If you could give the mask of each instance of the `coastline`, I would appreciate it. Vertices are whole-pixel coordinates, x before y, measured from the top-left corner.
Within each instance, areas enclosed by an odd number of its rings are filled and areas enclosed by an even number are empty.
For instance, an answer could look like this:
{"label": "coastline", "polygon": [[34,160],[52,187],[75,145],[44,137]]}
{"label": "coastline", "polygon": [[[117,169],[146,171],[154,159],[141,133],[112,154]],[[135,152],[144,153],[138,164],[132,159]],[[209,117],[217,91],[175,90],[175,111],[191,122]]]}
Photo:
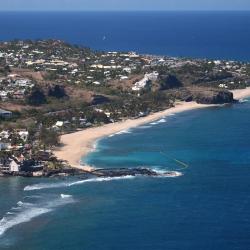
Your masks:
{"label": "coastline", "polygon": [[[210,105],[198,104],[195,102],[180,102],[175,104],[175,107],[170,108],[166,110],[150,114],[150,115],[136,119],[130,119],[119,122],[114,123],[106,124],[102,126],[91,128],[80,131],[74,133],[62,135],[61,140],[63,146],[54,150],[54,153],[57,158],[67,161],[73,168],[79,169],[85,171],[90,171],[94,170],[94,167],[86,165],[81,165],[80,160],[88,155],[92,151],[94,150],[94,143],[98,140],[110,135],[148,123],[152,122],[161,118],[166,117],[174,113],[178,113],[191,110],[212,107],[218,105]],[[233,90],[234,98],[239,99],[245,98],[250,96],[250,88],[239,90]]]}
{"label": "coastline", "polygon": [[178,113],[195,109],[204,108],[210,107],[215,105],[210,105],[198,104],[194,102],[180,102],[175,104],[177,106],[165,110],[150,114],[150,115],[136,119],[129,119],[119,122],[114,123],[106,124],[102,126],[91,128],[69,134],[62,135],[61,138],[62,147],[58,148],[54,151],[55,156],[60,159],[67,161],[72,167],[85,171],[90,171],[94,170],[94,167],[86,165],[81,165],[80,160],[88,155],[92,151],[94,150],[94,146],[96,141],[110,135],[117,133],[121,131],[130,129],[148,123],[155,121],[163,117],[166,117],[174,113]]}
{"label": "coastline", "polygon": [[238,89],[230,91],[234,94],[234,98],[237,100],[243,99],[249,97],[250,97],[250,87],[248,87],[244,89]]}

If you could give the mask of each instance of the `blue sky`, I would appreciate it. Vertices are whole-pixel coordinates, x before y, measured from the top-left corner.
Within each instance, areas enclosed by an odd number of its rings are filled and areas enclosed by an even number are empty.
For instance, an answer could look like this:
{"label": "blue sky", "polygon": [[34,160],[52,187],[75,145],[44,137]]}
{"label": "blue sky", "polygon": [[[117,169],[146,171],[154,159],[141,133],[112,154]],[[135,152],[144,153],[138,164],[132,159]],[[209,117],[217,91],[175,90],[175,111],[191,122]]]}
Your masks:
{"label": "blue sky", "polygon": [[63,10],[61,11],[70,10],[87,10],[85,11],[94,10],[160,10],[250,10],[250,0],[0,0],[0,11],[9,10],[17,11],[26,10]]}

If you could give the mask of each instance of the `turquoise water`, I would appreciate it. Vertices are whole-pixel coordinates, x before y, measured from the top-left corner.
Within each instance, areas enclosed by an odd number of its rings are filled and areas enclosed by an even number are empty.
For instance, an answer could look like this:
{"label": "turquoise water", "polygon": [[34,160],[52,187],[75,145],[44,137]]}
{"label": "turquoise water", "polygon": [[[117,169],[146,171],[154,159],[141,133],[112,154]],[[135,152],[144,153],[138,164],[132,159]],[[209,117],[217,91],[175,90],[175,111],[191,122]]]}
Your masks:
{"label": "turquoise water", "polygon": [[[236,249],[245,250],[250,248],[250,168],[250,117],[250,102],[245,102],[236,105],[185,112],[167,117],[153,124],[148,124],[99,141],[97,151],[88,156],[87,162],[100,167],[130,167],[145,166],[160,170],[178,170],[184,175],[176,178],[158,178],[140,177],[86,182],[75,177],[67,179],[25,179],[21,178],[1,179],[0,194],[0,218],[5,218],[0,221],[0,249],[18,249],[22,250],[37,249],[105,249],[133,249],[159,250],[164,249],[231,250]],[[185,168],[180,162],[187,164]]]}
{"label": "turquoise water", "polygon": [[[192,111],[168,117],[155,124],[146,125],[100,141],[96,152],[90,155],[86,161],[99,167],[130,167],[145,166],[159,170],[178,170],[184,175],[177,178],[133,178],[83,181],[78,178],[58,179],[0,178],[0,249],[37,250],[49,249],[126,250],[190,250],[245,250],[250,248],[250,170],[250,101],[231,106]],[[1,13],[0,18],[1,33],[0,40],[19,38],[48,38],[63,39],[72,43],[87,45],[95,49],[112,50],[134,50],[142,53],[163,54],[179,56],[201,57],[242,60],[249,61],[250,42],[250,12],[160,12],[128,13]]]}

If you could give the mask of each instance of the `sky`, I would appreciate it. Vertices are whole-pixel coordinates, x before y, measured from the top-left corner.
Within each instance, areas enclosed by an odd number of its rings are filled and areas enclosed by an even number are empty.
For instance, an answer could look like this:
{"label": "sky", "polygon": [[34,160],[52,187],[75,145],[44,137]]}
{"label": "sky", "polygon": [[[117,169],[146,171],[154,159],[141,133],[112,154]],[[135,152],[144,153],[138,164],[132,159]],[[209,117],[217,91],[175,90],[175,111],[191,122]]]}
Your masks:
{"label": "sky", "polygon": [[151,10],[250,10],[250,0],[0,0],[0,11],[10,11],[8,10],[17,11],[33,10],[38,11],[65,11],[69,10],[86,11],[101,11],[116,10],[120,11]]}

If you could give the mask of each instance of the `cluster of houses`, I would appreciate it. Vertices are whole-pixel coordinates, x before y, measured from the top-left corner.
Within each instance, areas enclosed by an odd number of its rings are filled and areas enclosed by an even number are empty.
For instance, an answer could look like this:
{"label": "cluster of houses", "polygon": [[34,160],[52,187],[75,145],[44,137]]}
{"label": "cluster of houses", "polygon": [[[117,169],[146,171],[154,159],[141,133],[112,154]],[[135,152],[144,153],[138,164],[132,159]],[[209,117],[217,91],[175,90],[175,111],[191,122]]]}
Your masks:
{"label": "cluster of houses", "polygon": [[[10,67],[23,68],[28,68],[37,71],[53,72],[64,77],[63,79],[72,84],[89,84],[95,86],[100,86],[113,79],[117,79],[121,81],[127,80],[130,76],[137,73],[150,72],[155,68],[165,66],[170,69],[180,68],[186,65],[200,65],[206,63],[213,66],[214,73],[218,72],[227,71],[231,73],[236,77],[243,77],[246,73],[246,64],[232,61],[210,60],[196,60],[164,56],[139,55],[134,52],[125,53],[119,52],[93,52],[89,50],[79,48],[75,49],[67,45],[60,41],[38,41],[35,43],[20,41],[10,48],[7,43],[0,44],[0,59],[3,58]],[[10,94],[15,98],[22,98],[26,89],[33,85],[28,79],[6,79],[9,83],[8,89],[0,89],[0,96],[4,101]],[[144,78],[137,82],[132,88],[133,91],[139,91],[147,86],[148,82],[147,77],[151,77],[145,75]],[[226,88],[226,86],[219,85],[220,88]]]}
{"label": "cluster of houses", "polygon": [[7,101],[5,100],[12,99],[23,100],[27,91],[34,87],[34,84],[30,79],[24,78],[16,74],[9,74],[8,76],[0,78],[0,99],[3,101]]}
{"label": "cluster of houses", "polygon": [[18,173],[25,170],[25,168],[33,166],[37,166],[36,162],[30,161],[32,160],[27,161],[26,156],[30,154],[31,147],[27,142],[29,134],[28,131],[24,130],[20,130],[12,131],[4,130],[0,132],[0,150],[1,154],[0,161],[0,172],[3,173]]}
{"label": "cluster of houses", "polygon": [[28,141],[29,133],[27,130],[23,130],[19,129],[21,130],[16,130],[12,131],[4,130],[0,132],[0,150],[8,150],[10,151],[14,149],[28,148],[27,141]]}
{"label": "cluster of houses", "polygon": [[50,152],[42,151],[37,152],[37,153],[35,158],[29,158],[21,153],[13,152],[9,155],[0,158],[0,175],[13,175],[30,176],[39,177],[44,175],[44,169],[47,163],[47,162],[52,156]]}
{"label": "cluster of houses", "polygon": [[[102,52],[98,53],[88,52],[84,52],[80,49],[76,52],[58,40],[57,45],[53,50],[51,45],[51,41],[38,41],[35,48],[35,45],[28,42],[19,41],[14,47],[9,48],[8,43],[4,43],[5,46],[0,47],[0,58],[5,59],[7,65],[14,68],[27,68],[36,71],[54,72],[65,77],[69,83],[101,85],[112,79],[117,79],[124,80],[128,79],[129,75],[142,68],[149,62],[153,60],[148,57],[139,55],[134,52],[125,53],[117,52]],[[26,80],[24,79],[19,79],[16,84],[17,85],[21,84],[20,80]],[[2,92],[3,98],[9,93]],[[162,58],[162,61],[158,59],[159,64],[165,62]]]}
{"label": "cluster of houses", "polygon": [[16,130],[12,131],[4,130],[0,132],[0,155],[1,153],[0,162],[0,175],[11,175],[34,176],[42,176],[44,168],[50,159],[51,160],[53,156],[50,151],[46,151],[37,149],[34,151],[35,144],[29,144],[28,141],[29,136],[29,132],[25,130]]}

